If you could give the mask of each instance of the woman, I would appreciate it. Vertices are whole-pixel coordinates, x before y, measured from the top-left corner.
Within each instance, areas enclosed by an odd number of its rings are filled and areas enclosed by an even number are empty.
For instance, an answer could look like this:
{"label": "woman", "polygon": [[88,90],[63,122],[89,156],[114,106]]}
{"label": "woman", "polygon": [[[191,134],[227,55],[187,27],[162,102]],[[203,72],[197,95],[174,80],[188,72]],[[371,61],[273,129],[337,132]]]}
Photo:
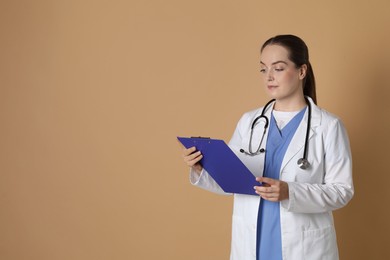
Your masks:
{"label": "woman", "polygon": [[[266,41],[261,49],[260,70],[267,93],[273,101],[261,108],[245,113],[239,121],[229,145],[257,178],[259,185],[254,187],[258,196],[234,194],[233,225],[232,232],[231,259],[240,260],[306,259],[313,260],[338,259],[338,251],[332,211],[346,205],[353,198],[352,166],[351,155],[347,133],[340,119],[317,106],[314,75],[310,64],[307,46],[300,38],[292,35],[279,35]],[[223,193],[223,191],[202,166],[199,162],[202,158],[202,154],[193,147],[184,150],[183,155],[185,163],[191,167],[190,179],[193,184],[213,192]],[[263,128],[257,119],[263,114],[268,122],[268,126],[264,135]]]}

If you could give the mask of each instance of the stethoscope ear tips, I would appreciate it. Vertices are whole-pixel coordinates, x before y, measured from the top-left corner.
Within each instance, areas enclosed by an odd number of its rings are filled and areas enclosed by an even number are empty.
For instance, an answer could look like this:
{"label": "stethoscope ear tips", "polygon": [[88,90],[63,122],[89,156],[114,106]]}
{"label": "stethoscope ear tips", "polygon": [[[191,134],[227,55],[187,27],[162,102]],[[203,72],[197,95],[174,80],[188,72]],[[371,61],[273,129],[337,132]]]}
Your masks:
{"label": "stethoscope ear tips", "polygon": [[303,158],[300,158],[297,163],[300,168],[304,170],[308,169],[310,166],[310,164],[307,159]]}

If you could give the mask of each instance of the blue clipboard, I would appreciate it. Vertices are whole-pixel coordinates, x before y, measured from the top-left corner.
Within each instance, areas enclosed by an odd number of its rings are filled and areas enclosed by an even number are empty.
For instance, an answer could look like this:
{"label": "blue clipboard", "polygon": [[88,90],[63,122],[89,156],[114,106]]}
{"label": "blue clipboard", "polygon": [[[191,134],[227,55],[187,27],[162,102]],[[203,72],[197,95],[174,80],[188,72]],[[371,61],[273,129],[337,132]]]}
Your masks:
{"label": "blue clipboard", "polygon": [[205,169],[226,193],[233,193],[253,195],[257,195],[252,187],[262,185],[256,181],[256,178],[244,164],[223,140],[197,137],[177,137],[178,139],[187,149],[191,147],[195,146],[197,150],[201,152],[203,156],[202,160],[200,162]]}

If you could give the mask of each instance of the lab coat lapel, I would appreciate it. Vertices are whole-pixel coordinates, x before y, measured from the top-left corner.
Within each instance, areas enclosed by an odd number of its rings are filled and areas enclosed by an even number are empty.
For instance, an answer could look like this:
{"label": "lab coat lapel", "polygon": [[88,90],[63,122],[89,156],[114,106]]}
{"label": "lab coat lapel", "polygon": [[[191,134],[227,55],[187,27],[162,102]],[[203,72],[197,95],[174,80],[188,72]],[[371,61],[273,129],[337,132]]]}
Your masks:
{"label": "lab coat lapel", "polygon": [[[283,160],[281,168],[281,173],[286,166],[298,152],[301,152],[302,154],[300,158],[302,158],[304,149],[306,133],[308,120],[308,110],[307,108],[305,114],[294,135],[287,150]],[[314,104],[310,98],[309,99],[311,104],[312,112],[311,125],[309,135],[309,142],[315,132],[315,128],[319,125],[320,121],[320,115],[319,108]],[[297,164],[297,162],[291,162],[293,163]],[[310,151],[307,152],[310,153]]]}

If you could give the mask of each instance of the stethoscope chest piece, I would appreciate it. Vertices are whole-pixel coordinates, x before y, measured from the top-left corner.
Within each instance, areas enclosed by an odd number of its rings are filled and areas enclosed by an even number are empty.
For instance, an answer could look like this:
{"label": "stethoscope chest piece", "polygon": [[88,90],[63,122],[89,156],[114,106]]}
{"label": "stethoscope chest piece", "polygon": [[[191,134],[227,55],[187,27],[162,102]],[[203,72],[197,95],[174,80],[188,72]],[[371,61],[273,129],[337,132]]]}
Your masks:
{"label": "stethoscope chest piece", "polygon": [[297,162],[298,166],[302,169],[305,170],[309,168],[310,166],[310,164],[307,159],[303,158],[300,158]]}

